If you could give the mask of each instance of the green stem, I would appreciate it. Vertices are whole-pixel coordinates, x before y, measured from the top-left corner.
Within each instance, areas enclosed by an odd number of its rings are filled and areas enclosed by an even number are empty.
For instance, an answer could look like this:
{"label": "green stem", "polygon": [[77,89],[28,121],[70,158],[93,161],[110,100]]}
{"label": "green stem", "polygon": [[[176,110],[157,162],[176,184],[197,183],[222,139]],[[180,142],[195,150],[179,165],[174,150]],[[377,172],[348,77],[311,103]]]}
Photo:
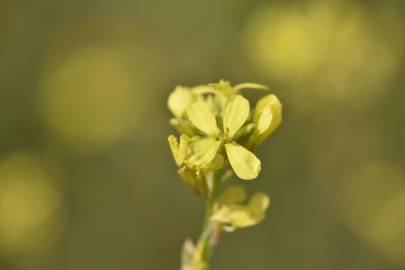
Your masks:
{"label": "green stem", "polygon": [[[220,184],[221,184],[219,175],[217,173],[213,172],[210,176],[207,177],[207,181],[212,181],[212,188],[208,197],[206,208],[205,216],[204,218],[202,231],[204,232],[207,228],[209,225],[209,221],[214,209],[215,204],[219,193],[220,188]],[[211,177],[211,179],[208,178]]]}
{"label": "green stem", "polygon": [[[214,208],[219,194],[221,182],[221,178],[220,178],[218,173],[213,172],[213,173],[207,176],[207,181],[212,181],[212,187],[207,201],[205,217],[204,216],[202,231],[197,244],[197,247],[200,247],[201,254],[195,254],[195,256],[200,256],[201,260],[208,265],[213,251],[213,246],[210,240],[212,236],[213,230],[212,224],[210,222],[211,215],[213,214]],[[211,177],[211,179],[208,178]]]}

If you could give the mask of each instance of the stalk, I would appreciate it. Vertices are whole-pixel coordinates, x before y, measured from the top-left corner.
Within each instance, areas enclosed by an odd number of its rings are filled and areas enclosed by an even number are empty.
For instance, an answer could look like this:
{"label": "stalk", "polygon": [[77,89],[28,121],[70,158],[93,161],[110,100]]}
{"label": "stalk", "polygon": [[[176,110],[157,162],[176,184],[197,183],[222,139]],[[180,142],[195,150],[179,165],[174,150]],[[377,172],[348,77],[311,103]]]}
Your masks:
{"label": "stalk", "polygon": [[210,190],[206,204],[205,215],[203,221],[202,229],[197,243],[194,251],[191,265],[185,269],[190,270],[208,270],[214,247],[216,243],[213,239],[215,231],[215,224],[209,221],[213,213],[216,202],[217,202],[221,184],[221,179],[220,174],[215,172],[211,172],[206,175],[206,179],[208,183],[212,183],[212,186]]}

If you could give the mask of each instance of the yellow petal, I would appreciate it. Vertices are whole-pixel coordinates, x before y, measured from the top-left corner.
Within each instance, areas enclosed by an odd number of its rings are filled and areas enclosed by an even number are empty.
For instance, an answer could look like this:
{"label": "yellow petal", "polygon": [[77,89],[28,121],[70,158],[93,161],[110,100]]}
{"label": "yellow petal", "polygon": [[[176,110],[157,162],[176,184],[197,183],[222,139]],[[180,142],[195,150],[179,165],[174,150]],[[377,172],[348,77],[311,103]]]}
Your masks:
{"label": "yellow petal", "polygon": [[226,205],[222,206],[212,215],[211,219],[212,221],[221,223],[230,227],[227,231],[231,231],[235,229],[242,228],[254,225],[258,222],[251,216],[249,207],[242,205],[233,204],[231,205]]}
{"label": "yellow petal", "polygon": [[227,231],[233,231],[237,229],[252,226],[257,224],[263,220],[265,216],[265,212],[268,207],[270,202],[269,198],[266,194],[262,193],[257,193],[252,197],[247,205],[237,204],[238,203],[223,204],[215,211],[211,218],[212,221],[222,223],[225,227],[223,228]]}
{"label": "yellow petal", "polygon": [[225,107],[224,111],[223,118],[224,131],[229,139],[233,138],[234,134],[241,128],[246,121],[249,115],[250,108],[248,100],[241,96],[242,95],[237,95],[229,100]]}
{"label": "yellow petal", "polygon": [[167,104],[170,110],[173,114],[174,115],[179,118],[183,116],[186,111],[187,107],[194,101],[193,96],[190,90],[189,89],[184,87],[178,86],[169,96]]}
{"label": "yellow petal", "polygon": [[[280,101],[275,95],[271,94],[266,96],[262,98],[257,102],[254,114],[254,120],[258,120],[257,119],[265,108],[266,106],[270,106],[271,110],[274,115],[274,116],[278,116],[281,117],[281,115],[282,105]],[[281,120],[282,119],[278,120],[281,121]]]}
{"label": "yellow petal", "polygon": [[259,116],[257,122],[257,130],[259,134],[261,134],[268,130],[272,122],[273,118],[273,117],[270,106],[266,106],[263,110],[261,114]]}
{"label": "yellow petal", "polygon": [[179,150],[182,157],[186,158],[190,150],[189,146],[190,138],[186,135],[181,135],[180,137]]}
{"label": "yellow petal", "polygon": [[258,223],[262,221],[265,217],[266,211],[270,204],[270,200],[268,196],[266,194],[262,193],[257,193],[249,200],[248,207],[250,208],[250,212],[252,219],[253,219]]}
{"label": "yellow petal", "polygon": [[[256,193],[249,201],[248,205],[239,204],[244,200],[245,194],[242,187],[234,186],[227,190],[222,197],[220,201],[220,205],[214,213],[211,218],[212,221],[222,223],[226,231],[233,231],[237,229],[252,226],[257,224],[263,220],[265,216],[265,212],[269,205],[270,201],[268,196],[263,193]],[[229,202],[227,204],[223,201]]]}
{"label": "yellow petal", "polygon": [[171,120],[170,118],[170,123],[180,134],[184,134],[189,136],[192,137],[197,135],[198,133],[198,131],[191,122],[185,119],[176,118],[172,118]]}
{"label": "yellow petal", "polygon": [[200,86],[197,86],[191,89],[192,93],[196,96],[196,99],[200,101],[204,101],[208,103],[211,110],[216,114],[219,112],[222,112],[225,105],[228,100],[228,96],[222,91],[215,89],[209,85],[204,85]]}
{"label": "yellow petal", "polygon": [[179,166],[182,164],[183,160],[180,156],[179,153],[179,147],[177,138],[173,135],[170,135],[168,138],[168,142],[173,156],[177,165]]}
{"label": "yellow petal", "polygon": [[219,199],[220,204],[230,204],[239,203],[243,202],[246,198],[246,194],[245,189],[243,186],[235,186],[235,185],[227,188],[225,191],[221,196],[220,201]]}
{"label": "yellow petal", "polygon": [[191,166],[200,167],[207,165],[211,162],[213,161],[217,154],[220,144],[220,142],[210,137],[206,137],[206,138],[199,139],[191,144],[191,155],[187,160],[187,161]]}
{"label": "yellow petal", "polygon": [[213,95],[208,95],[210,96],[207,96],[204,100],[206,104],[207,104],[210,109],[210,111],[214,113],[214,115],[218,114],[219,110],[218,104],[217,104],[216,100]]}
{"label": "yellow petal", "polygon": [[226,152],[230,163],[233,169],[238,177],[244,180],[250,180],[255,179],[258,175],[261,169],[261,163],[259,159],[251,152],[245,148],[236,143],[230,143],[225,145]]}
{"label": "yellow petal", "polygon": [[215,158],[207,165],[204,169],[208,171],[213,171],[218,170],[222,168],[223,168],[224,164],[224,157],[220,154],[216,154]]}
{"label": "yellow petal", "polygon": [[191,266],[189,266],[191,267],[186,269],[188,270],[208,270],[209,268],[209,267],[207,263],[201,260],[199,261],[193,262]]}
{"label": "yellow petal", "polygon": [[266,194],[259,192],[260,193],[256,193],[249,201],[249,207],[254,215],[263,215],[263,218],[266,210],[269,207],[270,203],[270,199]]}
{"label": "yellow petal", "polygon": [[233,89],[235,92],[236,93],[242,89],[253,89],[264,90],[268,90],[268,87],[264,85],[255,83],[251,83],[247,82],[248,83],[242,83],[234,86]]}
{"label": "yellow petal", "polygon": [[200,130],[204,132],[209,135],[216,135],[218,134],[218,130],[216,121],[215,117],[213,113],[205,102],[201,101],[199,101],[194,103],[189,107],[187,111],[187,115],[190,121]]}
{"label": "yellow petal", "polygon": [[168,136],[168,141],[174,158],[177,165],[181,166],[186,158],[189,150],[189,139],[186,135],[182,135],[180,138],[180,143],[179,145],[177,138],[173,135]]}
{"label": "yellow petal", "polygon": [[182,270],[184,269],[188,269],[186,267],[190,265],[192,261],[195,250],[195,247],[191,239],[188,238],[184,243],[182,249],[181,256],[182,266]]}

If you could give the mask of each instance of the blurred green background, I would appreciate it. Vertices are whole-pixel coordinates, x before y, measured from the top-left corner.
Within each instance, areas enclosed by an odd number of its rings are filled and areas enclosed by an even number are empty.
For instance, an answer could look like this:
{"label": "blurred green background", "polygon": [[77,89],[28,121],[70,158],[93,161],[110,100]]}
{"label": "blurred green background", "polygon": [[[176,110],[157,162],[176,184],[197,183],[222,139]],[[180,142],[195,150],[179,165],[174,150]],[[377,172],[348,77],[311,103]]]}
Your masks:
{"label": "blurred green background", "polygon": [[[165,138],[173,131],[168,123],[170,115],[166,107],[167,96],[177,84],[191,86],[226,79],[234,83],[249,81],[268,84],[284,103],[284,121],[278,131],[257,152],[264,166],[259,179],[246,185],[250,192],[264,191],[272,196],[272,203],[267,219],[259,226],[225,236],[213,259],[213,269],[338,270],[342,269],[393,270],[405,269],[405,82],[403,78],[405,74],[405,6],[403,1],[280,1],[246,0],[204,1],[88,0],[52,1],[48,0],[28,1],[0,0],[0,270],[80,270],[179,269],[179,250],[186,236],[198,237],[204,205],[179,179]],[[254,100],[260,94],[253,91],[248,93]]]}

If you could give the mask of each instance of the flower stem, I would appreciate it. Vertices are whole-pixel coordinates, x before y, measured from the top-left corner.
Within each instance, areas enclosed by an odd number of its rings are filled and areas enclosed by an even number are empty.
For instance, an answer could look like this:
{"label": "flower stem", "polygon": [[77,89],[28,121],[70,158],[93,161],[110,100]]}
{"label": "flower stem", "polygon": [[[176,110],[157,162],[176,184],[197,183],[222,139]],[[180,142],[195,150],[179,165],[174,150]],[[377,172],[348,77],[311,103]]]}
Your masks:
{"label": "flower stem", "polygon": [[212,187],[209,194],[206,207],[206,211],[203,223],[203,226],[202,231],[206,230],[210,223],[210,218],[213,212],[216,201],[219,193],[220,187],[221,182],[218,173],[213,172],[213,173],[207,176],[207,181],[211,181],[212,183]]}
{"label": "flower stem", "polygon": [[203,222],[202,230],[201,234],[197,243],[197,247],[194,256],[198,257],[194,259],[201,260],[205,264],[208,270],[210,259],[212,255],[214,244],[211,240],[214,231],[214,227],[210,220],[211,216],[213,213],[216,202],[217,201],[220,189],[221,181],[220,174],[213,172],[207,176],[207,181],[211,181],[212,185],[208,198],[206,206],[206,211],[205,216]]}

